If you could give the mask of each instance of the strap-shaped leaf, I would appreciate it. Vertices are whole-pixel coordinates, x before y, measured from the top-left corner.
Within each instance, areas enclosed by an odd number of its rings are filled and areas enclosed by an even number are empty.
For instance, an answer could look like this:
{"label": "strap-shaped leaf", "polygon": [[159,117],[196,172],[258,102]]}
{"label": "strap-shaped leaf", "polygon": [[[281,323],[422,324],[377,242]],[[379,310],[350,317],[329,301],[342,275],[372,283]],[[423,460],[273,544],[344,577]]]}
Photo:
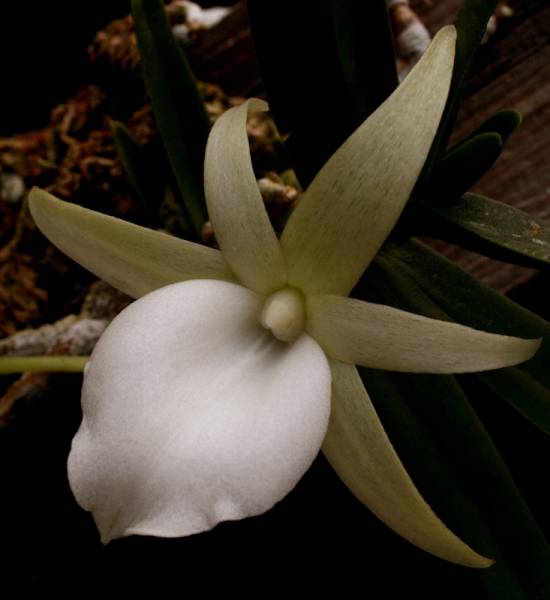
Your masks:
{"label": "strap-shaped leaf", "polygon": [[[361,377],[385,428],[412,479],[432,508],[453,532],[485,556],[491,556],[497,562],[490,568],[477,573],[492,600],[501,600],[504,589],[510,599],[517,600],[530,600],[539,589],[538,573],[544,574],[548,551],[544,546],[544,538],[534,521],[485,429],[469,406],[460,387],[452,376],[438,375],[394,374],[360,368]],[[456,420],[456,416],[461,414],[468,417]],[[523,550],[528,554],[528,558],[521,556]]]}
{"label": "strap-shaped leaf", "polygon": [[415,484],[433,509],[453,532],[484,555],[492,557],[496,562],[491,568],[475,572],[493,600],[499,600],[498,593],[506,588],[512,600],[530,600],[518,578],[517,574],[491,528],[492,524],[488,520],[466,480],[453,467],[453,462],[460,449],[454,449],[455,455],[439,443],[438,431],[430,427],[413,408],[423,396],[427,402],[441,402],[443,398],[452,401],[454,385],[452,377],[403,374],[392,374],[382,371],[360,368],[359,372],[387,433]]}
{"label": "strap-shaped leaf", "polygon": [[493,13],[498,0],[464,0],[455,23],[457,30],[457,44],[453,75],[449,96],[442,119],[423,173],[423,178],[429,174],[439,156],[444,152],[455,124],[458,108],[462,97],[465,81],[473,61],[476,52],[486,31],[487,22]]}
{"label": "strap-shaped leaf", "polygon": [[506,400],[535,425],[550,436],[550,389],[539,382],[524,370],[520,368],[509,368],[498,371],[479,375],[479,378],[483,381],[502,398]]}
{"label": "strap-shaped leaf", "polygon": [[207,218],[203,190],[203,164],[205,148],[210,126],[209,121],[191,70],[183,53],[172,33],[164,9],[164,3],[160,0],[132,0],[132,11],[146,82],[155,116],[178,187],[196,232],[200,231]]}
{"label": "strap-shaped leaf", "polygon": [[160,136],[156,134],[146,145],[138,145],[132,138],[128,130],[122,122],[112,121],[111,129],[115,146],[129,182],[134,189],[143,209],[145,224],[153,228],[162,228],[184,239],[192,239],[196,236],[189,216],[179,194]]}
{"label": "strap-shaped leaf", "polygon": [[289,270],[289,282],[309,294],[322,293],[345,295],[351,290],[394,226],[408,199],[432,143],[447,96],[454,56],[455,30],[451,25],[438,33],[428,50],[403,83],[346,141],[327,162],[302,197],[283,231],[281,242]]}
{"label": "strap-shaped leaf", "polygon": [[431,204],[416,204],[410,214],[415,220],[411,227],[420,226],[416,231],[428,236],[451,242],[471,250],[503,261],[535,268],[547,268],[550,263],[550,224],[543,220],[514,207],[477,194],[468,193],[455,202],[439,206]]}
{"label": "strap-shaped leaf", "polygon": [[331,0],[331,4],[337,45],[345,81],[349,92],[350,102],[354,112],[356,126],[358,126],[385,101],[398,85],[398,80],[393,38],[386,0],[371,0],[367,2],[357,2],[357,0]]}
{"label": "strap-shaped leaf", "polygon": [[485,121],[464,140],[460,142],[450,150],[452,152],[466,142],[479,135],[485,133],[498,133],[505,144],[512,134],[522,123],[522,115],[517,109],[503,109],[494,114]]}
{"label": "strap-shaped leaf", "polygon": [[[458,267],[417,241],[412,241],[399,247],[389,247],[385,255],[408,269],[410,275],[417,283],[417,289],[423,290],[448,316],[471,326],[493,331],[500,330],[516,336],[543,336],[543,342],[537,354],[525,365],[508,370],[482,374],[482,378],[492,389],[545,432],[550,432],[550,417],[548,409],[550,401],[550,372],[548,368],[550,361],[550,325],[541,318],[494,291],[484,286]],[[447,293],[451,287],[454,293]]]}
{"label": "strap-shaped leaf", "polygon": [[499,157],[504,147],[502,137],[498,133],[488,132],[477,135],[446,154],[442,160],[435,165],[429,180],[422,190],[417,191],[419,195],[428,199],[436,206],[447,206],[466,192],[489,170]]}
{"label": "strap-shaped leaf", "polygon": [[[391,376],[392,385],[399,390],[407,404],[424,422],[449,461],[454,471],[475,499],[501,548],[505,553],[524,588],[526,597],[542,597],[550,592],[550,574],[547,568],[550,557],[550,548],[512,479],[494,444],[454,378],[447,376],[396,374]],[[414,280],[409,269],[403,268],[402,263],[386,256],[378,260],[369,271],[359,292],[370,290],[371,298],[405,309],[412,310],[436,318],[449,317]],[[383,395],[377,394],[368,376],[365,380],[378,410],[380,403],[393,403],[395,399],[386,388]],[[457,289],[450,280],[443,284],[447,296],[449,288]],[[390,427],[389,434],[398,440],[400,434]],[[384,410],[380,409],[381,420],[386,424]],[[439,273],[433,271],[431,277],[437,281]]]}
{"label": "strap-shaped leaf", "polygon": [[443,156],[434,166],[428,181],[421,183],[417,192],[420,197],[427,198],[436,205],[447,205],[471,188],[491,167],[499,157],[508,138],[522,122],[521,113],[514,109],[505,109],[494,114],[468,136],[448,151]]}
{"label": "strap-shaped leaf", "polygon": [[492,562],[473,551],[444,525],[421,496],[400,461],[381,423],[369,397],[354,366],[336,361],[332,361],[333,394],[331,419],[323,447],[323,452],[340,477],[357,498],[361,501],[380,519],[404,538],[427,551],[447,560],[466,566],[481,568],[489,567]]}
{"label": "strap-shaped leaf", "polygon": [[158,232],[60,200],[40,189],[34,187],[29,196],[30,211],[35,221],[46,237],[63,252],[102,279],[135,298],[139,297],[153,290],[175,282],[193,279],[216,279],[233,281],[232,274],[219,251]]}
{"label": "strap-shaped leaf", "polygon": [[118,121],[111,121],[111,130],[115,147],[124,168],[127,177],[130,183],[137,195],[141,204],[144,215],[150,225],[156,224],[158,219],[153,208],[149,204],[151,183],[150,178],[152,173],[147,173],[144,167],[144,158],[141,147],[134,141],[125,125]]}

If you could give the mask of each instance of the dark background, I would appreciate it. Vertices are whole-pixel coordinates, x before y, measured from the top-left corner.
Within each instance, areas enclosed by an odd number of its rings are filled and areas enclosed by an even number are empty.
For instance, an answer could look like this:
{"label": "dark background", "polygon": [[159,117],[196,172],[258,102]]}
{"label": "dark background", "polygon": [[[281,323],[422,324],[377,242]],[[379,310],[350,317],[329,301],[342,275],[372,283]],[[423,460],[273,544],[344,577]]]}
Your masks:
{"label": "dark background", "polygon": [[0,3],[0,70],[2,83],[0,89],[0,135],[4,136],[17,132],[42,127],[47,124],[50,109],[86,84],[90,66],[87,60],[86,49],[96,31],[112,19],[128,13],[130,0],[106,0],[99,2],[34,1],[28,2],[12,1]]}
{"label": "dark background", "polygon": [[[23,596],[5,591],[10,583],[20,589],[35,588],[40,598],[48,591],[80,597],[96,586],[109,596],[113,586],[126,589],[125,598],[136,586],[155,585],[157,598],[208,598],[213,594],[265,598],[274,593],[283,598],[301,596],[309,598],[321,593],[338,598],[362,597],[379,600],[412,596],[443,599],[485,597],[475,573],[429,556],[393,534],[352,497],[321,456],[291,494],[266,515],[236,523],[224,523],[211,532],[182,539],[129,538],[102,548],[90,517],[77,507],[68,487],[65,468],[70,442],[81,420],[78,399],[81,380],[78,376],[58,376],[48,397],[21,408],[12,426],[0,439],[0,549],[4,555],[1,565],[0,595],[7,598]],[[46,126],[51,108],[91,81],[86,49],[96,31],[112,19],[128,13],[130,0],[10,2],[0,2],[0,109],[0,135]],[[530,480],[524,466],[544,455],[544,441],[525,428],[507,458],[538,514],[547,515],[547,505],[536,506],[537,485]],[[501,403],[492,418],[504,432],[515,419],[515,413]],[[543,293],[526,295],[531,302],[548,297]],[[482,411],[488,399],[484,397],[477,409]],[[209,4],[228,4],[232,2],[216,1]]]}
{"label": "dark background", "polygon": [[[42,127],[47,124],[50,110],[85,85],[90,84],[90,65],[85,52],[96,32],[110,21],[128,14],[130,10],[130,0],[92,0],[88,1],[46,0],[9,1],[3,0],[0,5],[0,136]],[[232,0],[200,0],[201,6],[233,4]]]}

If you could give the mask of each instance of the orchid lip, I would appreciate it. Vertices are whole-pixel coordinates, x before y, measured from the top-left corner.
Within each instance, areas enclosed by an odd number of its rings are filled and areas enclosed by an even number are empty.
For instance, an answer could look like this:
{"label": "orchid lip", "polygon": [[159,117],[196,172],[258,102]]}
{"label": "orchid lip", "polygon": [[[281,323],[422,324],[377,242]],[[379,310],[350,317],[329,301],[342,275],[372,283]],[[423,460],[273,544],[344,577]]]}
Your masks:
{"label": "orchid lip", "polygon": [[295,288],[289,287],[285,287],[267,297],[263,305],[260,317],[260,322],[263,327],[271,331],[278,340],[286,342],[292,342],[301,334],[304,329],[306,320],[305,301],[301,292]]}

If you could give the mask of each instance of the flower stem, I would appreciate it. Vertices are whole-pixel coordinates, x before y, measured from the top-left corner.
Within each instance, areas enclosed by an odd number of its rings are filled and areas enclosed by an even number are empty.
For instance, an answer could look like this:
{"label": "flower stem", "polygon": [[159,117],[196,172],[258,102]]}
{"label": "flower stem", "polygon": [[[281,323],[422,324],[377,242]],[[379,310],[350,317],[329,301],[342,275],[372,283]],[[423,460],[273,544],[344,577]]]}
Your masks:
{"label": "flower stem", "polygon": [[89,356],[26,356],[22,357],[0,357],[0,374],[9,374],[27,372],[82,372],[89,359]]}

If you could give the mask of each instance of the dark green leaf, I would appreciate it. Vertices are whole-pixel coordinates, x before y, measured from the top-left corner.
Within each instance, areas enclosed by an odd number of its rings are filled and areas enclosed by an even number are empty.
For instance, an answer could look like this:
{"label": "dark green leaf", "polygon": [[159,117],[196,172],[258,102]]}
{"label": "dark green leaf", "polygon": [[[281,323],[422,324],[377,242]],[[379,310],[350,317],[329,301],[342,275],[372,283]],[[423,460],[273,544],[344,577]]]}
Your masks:
{"label": "dark green leaf", "polygon": [[508,402],[535,425],[550,436],[550,390],[526,372],[520,368],[515,367],[487,373],[477,376],[494,391]]}
{"label": "dark green leaf", "polygon": [[[487,520],[462,482],[455,474],[447,457],[434,438],[433,433],[416,412],[416,405],[424,401],[439,403],[453,401],[456,389],[451,377],[410,375],[398,376],[386,372],[360,369],[361,376],[378,413],[391,440],[416,485],[437,514],[451,530],[479,552],[496,560],[496,564],[489,569],[478,572],[481,580],[492,598],[498,599],[507,598],[517,600],[528,598],[512,568],[494,536]],[[431,395],[426,399],[426,389],[442,395],[434,400]],[[509,594],[500,596],[505,591]]]}
{"label": "dark green leaf", "polygon": [[[451,530],[479,552],[496,560],[496,564],[491,568],[476,572],[490,597],[499,600],[506,598],[513,600],[528,599],[529,595],[520,582],[513,566],[491,528],[494,524],[490,523],[476,502],[479,491],[468,489],[473,485],[453,468],[458,452],[441,444],[429,422],[426,422],[418,408],[424,402],[451,402],[455,400],[456,384],[449,383],[452,378],[411,375],[396,375],[384,372],[360,369],[363,380],[391,440],[416,485],[437,514]],[[426,389],[433,390],[433,394],[426,395]],[[440,428],[448,427],[448,423],[442,422]]]}
{"label": "dark green leaf", "polygon": [[187,239],[193,239],[195,235],[189,216],[181,199],[173,173],[170,168],[160,136],[155,136],[144,146],[137,145],[131,137],[125,126],[119,122],[113,121],[111,127],[116,149],[120,157],[128,179],[135,191],[141,204],[147,225],[156,228],[163,228],[177,236]]}
{"label": "dark green leaf", "polygon": [[198,234],[207,218],[203,188],[203,165],[206,143],[210,127],[208,118],[192,73],[183,52],[172,34],[164,9],[163,0],[132,0],[132,10],[145,77],[155,116],[178,187],[195,230]]}
{"label": "dark green leaf", "polygon": [[348,89],[357,127],[391,94],[398,84],[398,80],[392,31],[386,4],[386,0],[371,0],[367,2],[358,2],[354,0],[331,0],[337,45],[345,79]]}
{"label": "dark green leaf", "polygon": [[[550,336],[550,324],[541,318],[479,282],[456,265],[417,240],[411,240],[398,246],[394,245],[384,248],[384,256],[397,260],[409,268],[419,286],[447,314],[453,319],[472,327],[502,334],[529,337]],[[538,360],[544,350],[545,358],[550,358],[550,343],[548,348],[543,347],[539,352],[527,365],[532,372],[537,365],[537,376],[546,376],[545,382],[550,385],[550,373]]]}
{"label": "dark green leaf", "polygon": [[150,174],[145,169],[144,159],[142,149],[135,142],[126,128],[123,123],[116,121],[111,121],[111,130],[116,150],[119,156],[128,179],[139,199],[145,216],[150,225],[156,225],[155,210],[152,210],[148,203],[150,191]]}
{"label": "dark green leaf", "polygon": [[158,209],[159,219],[162,227],[177,237],[184,239],[192,239],[196,236],[190,219],[181,202],[181,199],[174,183],[169,181],[164,190]]}
{"label": "dark green leaf", "polygon": [[541,219],[509,205],[475,194],[468,193],[454,202],[444,206],[418,202],[411,206],[406,216],[409,228],[415,233],[447,241],[479,253],[502,261],[534,268],[547,268],[550,263],[550,225]]}
{"label": "dark green leaf", "polygon": [[432,173],[424,188],[417,192],[420,196],[430,200],[437,206],[446,206],[468,191],[490,168],[496,161],[502,152],[504,144],[500,135],[492,132],[486,132],[473,137],[449,152],[434,167]]}
{"label": "dark green leaf", "polygon": [[[415,414],[429,431],[468,495],[474,500],[484,520],[513,570],[513,574],[509,572],[506,564],[500,564],[505,572],[481,574],[488,588],[496,599],[506,590],[507,580],[521,581],[525,595],[511,595],[510,597],[542,597],[550,591],[550,549],[487,432],[455,379],[449,376],[390,374],[374,374],[374,387],[372,372],[367,372],[366,382],[370,393],[376,393],[376,378],[386,378],[387,389],[378,394],[378,405],[382,418],[389,415],[393,420],[404,411],[403,403]],[[403,265],[394,257],[380,256],[366,275],[365,287],[379,301],[434,318],[449,319],[448,315],[415,281],[412,270]],[[427,459],[419,456],[419,451],[425,451],[427,441],[421,438],[409,441],[406,457],[410,460],[410,452],[419,464]],[[467,516],[460,516],[461,506],[454,505],[452,499],[445,500],[444,491],[440,489],[442,507],[458,520]],[[402,421],[399,426],[391,429],[392,438],[410,437],[410,426],[417,430],[413,419],[410,423]],[[473,540],[468,534],[449,521],[467,540]],[[469,509],[469,516],[476,524],[476,514]],[[425,480],[426,491],[431,491],[430,482]],[[447,282],[446,294],[453,285]],[[447,494],[456,492],[447,487]]]}
{"label": "dark green leaf", "polygon": [[116,150],[120,158],[129,180],[135,190],[140,196],[144,195],[144,191],[139,180],[140,175],[139,170],[141,166],[140,152],[140,148],[131,136],[128,130],[124,124],[118,121],[111,121],[111,131]]}
{"label": "dark green leaf", "polygon": [[544,431],[549,430],[548,413],[550,378],[550,324],[531,312],[483,285],[452,263],[417,241],[412,241],[398,246],[387,247],[384,255],[408,269],[410,275],[422,290],[453,320],[478,329],[526,338],[543,338],[543,343],[537,354],[528,362],[514,368],[484,373],[479,376],[497,393]]}
{"label": "dark green leaf", "polygon": [[465,81],[480,43],[486,31],[487,23],[497,5],[497,0],[465,0],[460,10],[455,23],[457,30],[457,36],[456,55],[449,98],[436,136],[424,170],[423,178],[428,176],[438,158],[445,150],[456,120],[459,105],[462,97]]}
{"label": "dark green leaf", "polygon": [[501,137],[504,143],[506,143],[511,134],[522,124],[522,116],[520,112],[514,109],[504,109],[494,114],[479,127],[468,136],[465,140],[461,142],[450,151],[452,151],[461,145],[474,137],[483,133],[489,133],[491,132],[498,133]]}

